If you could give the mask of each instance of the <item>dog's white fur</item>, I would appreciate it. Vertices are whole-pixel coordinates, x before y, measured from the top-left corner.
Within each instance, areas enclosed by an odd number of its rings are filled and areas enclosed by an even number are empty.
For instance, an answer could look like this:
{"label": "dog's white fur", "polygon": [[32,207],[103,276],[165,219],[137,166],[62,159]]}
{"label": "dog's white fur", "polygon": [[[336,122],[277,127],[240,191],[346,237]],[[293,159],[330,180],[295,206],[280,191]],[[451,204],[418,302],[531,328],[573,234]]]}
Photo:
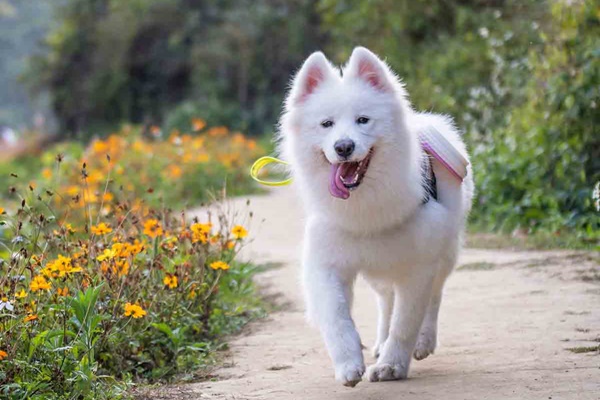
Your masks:
{"label": "dog's white fur", "polygon": [[[470,208],[473,191],[471,168],[462,184],[436,161],[432,162],[437,181],[438,199],[423,204],[422,159],[427,156],[420,147],[417,134],[424,126],[433,125],[466,157],[466,149],[452,121],[444,116],[417,112],[412,109],[403,86],[385,63],[367,49],[359,47],[354,50],[342,73],[330,64],[322,52],[313,53],[295,76],[280,124],[281,156],[291,163],[293,175],[307,210],[307,218],[303,259],[303,278],[308,316],[320,329],[335,368],[335,377],[345,385],[353,386],[360,381],[365,369],[360,339],[351,316],[352,291],[356,275],[361,273],[376,291],[379,310],[377,341],[373,350],[378,359],[366,372],[370,381],[402,379],[407,377],[411,358],[422,359],[434,352],[437,339],[437,320],[444,283],[456,263],[466,218]],[[360,161],[373,149],[373,155],[364,180],[346,201],[336,198],[328,192],[330,164],[339,162],[333,146],[340,138],[350,138],[357,144],[351,160]],[[360,125],[355,123],[358,116],[369,116],[370,122]],[[320,123],[327,119],[334,121],[334,127],[324,128]]]}

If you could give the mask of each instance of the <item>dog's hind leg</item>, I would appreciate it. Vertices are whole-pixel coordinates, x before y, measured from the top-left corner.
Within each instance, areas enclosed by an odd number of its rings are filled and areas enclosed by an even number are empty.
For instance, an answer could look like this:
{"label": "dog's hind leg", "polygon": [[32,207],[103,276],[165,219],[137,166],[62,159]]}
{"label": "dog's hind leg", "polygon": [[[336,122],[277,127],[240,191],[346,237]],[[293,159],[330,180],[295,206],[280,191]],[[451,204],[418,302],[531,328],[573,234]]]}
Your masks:
{"label": "dog's hind leg", "polygon": [[456,263],[458,252],[458,244],[461,238],[457,238],[450,243],[450,248],[445,257],[441,258],[437,274],[433,282],[430,301],[421,326],[413,355],[416,360],[421,360],[434,353],[437,345],[438,319],[439,311],[443,294],[443,288],[448,277],[452,272]]}
{"label": "dog's hind leg", "polygon": [[377,297],[378,313],[377,332],[377,336],[375,344],[372,350],[372,353],[375,358],[379,357],[382,348],[389,335],[390,325],[394,302],[394,293],[393,288],[390,284],[385,284],[367,279],[370,285],[375,292]]}
{"label": "dog's hind leg", "polygon": [[382,381],[403,379],[407,377],[412,357],[420,327],[423,321],[424,315],[429,303],[434,277],[426,273],[408,276],[402,281],[394,284],[394,304],[389,335],[382,348],[376,364],[369,367],[367,371],[369,381]]}

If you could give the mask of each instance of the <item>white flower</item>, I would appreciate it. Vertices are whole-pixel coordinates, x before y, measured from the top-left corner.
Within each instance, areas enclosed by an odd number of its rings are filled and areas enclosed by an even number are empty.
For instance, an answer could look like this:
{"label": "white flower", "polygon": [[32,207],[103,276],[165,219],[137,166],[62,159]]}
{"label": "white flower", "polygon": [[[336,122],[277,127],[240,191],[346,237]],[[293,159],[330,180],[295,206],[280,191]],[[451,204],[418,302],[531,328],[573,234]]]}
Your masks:
{"label": "white flower", "polygon": [[595,206],[596,210],[600,212],[600,181],[598,182],[597,182],[595,186],[592,194],[592,198],[594,201]]}
{"label": "white flower", "polygon": [[0,311],[4,310],[5,309],[9,311],[13,311],[14,310],[14,306],[8,301],[5,302],[5,301],[0,300]]}

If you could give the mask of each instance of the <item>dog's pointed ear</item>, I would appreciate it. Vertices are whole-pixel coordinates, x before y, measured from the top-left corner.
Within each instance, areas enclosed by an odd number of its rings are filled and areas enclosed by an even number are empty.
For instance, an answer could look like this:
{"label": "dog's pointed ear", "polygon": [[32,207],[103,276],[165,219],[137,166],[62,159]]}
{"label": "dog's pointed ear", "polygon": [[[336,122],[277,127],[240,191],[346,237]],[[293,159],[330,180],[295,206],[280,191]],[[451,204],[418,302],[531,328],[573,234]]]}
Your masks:
{"label": "dog's pointed ear", "polygon": [[324,82],[328,79],[335,77],[335,73],[331,65],[323,53],[319,51],[314,53],[309,56],[293,80],[292,89],[289,96],[288,101],[295,105],[302,102],[311,94]]}
{"label": "dog's pointed ear", "polygon": [[363,47],[356,47],[353,51],[345,69],[345,76],[354,77],[365,81],[375,88],[382,91],[393,91],[393,87],[385,63],[369,50]]}

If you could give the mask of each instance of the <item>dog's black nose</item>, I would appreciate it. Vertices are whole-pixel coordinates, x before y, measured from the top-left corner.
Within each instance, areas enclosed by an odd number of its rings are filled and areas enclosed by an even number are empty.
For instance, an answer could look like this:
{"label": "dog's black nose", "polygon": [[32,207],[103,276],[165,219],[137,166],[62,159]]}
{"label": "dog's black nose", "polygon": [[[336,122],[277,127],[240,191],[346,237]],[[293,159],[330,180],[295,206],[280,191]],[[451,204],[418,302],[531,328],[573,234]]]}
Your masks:
{"label": "dog's black nose", "polygon": [[337,154],[341,157],[348,158],[353,152],[355,148],[355,144],[353,140],[349,139],[341,139],[337,141],[336,141],[334,145],[334,148]]}

